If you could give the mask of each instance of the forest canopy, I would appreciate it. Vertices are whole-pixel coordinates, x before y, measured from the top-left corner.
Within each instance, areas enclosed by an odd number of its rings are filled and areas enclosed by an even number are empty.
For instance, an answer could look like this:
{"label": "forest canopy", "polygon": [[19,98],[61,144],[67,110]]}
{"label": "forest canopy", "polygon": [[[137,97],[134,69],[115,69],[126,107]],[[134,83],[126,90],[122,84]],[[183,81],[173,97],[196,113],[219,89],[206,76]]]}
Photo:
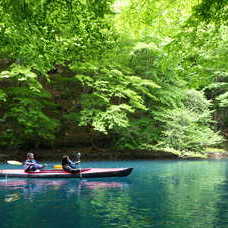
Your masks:
{"label": "forest canopy", "polygon": [[228,0],[185,0],[181,1],[157,0],[36,0],[0,0],[0,148],[66,147],[72,145],[121,150],[159,150],[170,152],[180,156],[206,155],[207,147],[219,147],[228,133],[228,30]]}

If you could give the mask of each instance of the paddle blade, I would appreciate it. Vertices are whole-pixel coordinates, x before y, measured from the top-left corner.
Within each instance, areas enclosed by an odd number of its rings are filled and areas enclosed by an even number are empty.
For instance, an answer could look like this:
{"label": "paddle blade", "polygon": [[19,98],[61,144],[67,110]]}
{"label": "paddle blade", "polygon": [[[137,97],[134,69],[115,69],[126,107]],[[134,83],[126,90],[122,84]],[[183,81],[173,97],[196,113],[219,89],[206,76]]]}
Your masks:
{"label": "paddle blade", "polygon": [[62,169],[62,165],[54,165],[53,168],[58,169]]}
{"label": "paddle blade", "polygon": [[10,161],[7,161],[8,164],[15,165],[23,165],[23,163],[18,161],[8,160]]}

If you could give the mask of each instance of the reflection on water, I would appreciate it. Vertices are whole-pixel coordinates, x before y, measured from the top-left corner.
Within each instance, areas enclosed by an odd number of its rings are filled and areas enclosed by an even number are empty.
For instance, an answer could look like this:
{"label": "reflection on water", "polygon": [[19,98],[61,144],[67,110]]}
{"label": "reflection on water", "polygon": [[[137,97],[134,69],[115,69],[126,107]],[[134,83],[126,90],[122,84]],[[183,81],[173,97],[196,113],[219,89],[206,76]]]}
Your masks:
{"label": "reflection on water", "polygon": [[146,227],[178,228],[207,227],[228,227],[228,160],[210,161],[176,161],[149,161],[88,163],[84,166],[101,167],[134,167],[134,170],[130,176],[122,178],[81,179],[4,179],[0,179],[0,228],[24,228],[26,224],[33,224],[29,227],[56,228],[61,227],[98,228],[121,227],[137,228]]}
{"label": "reflection on water", "polygon": [[[66,193],[67,197],[70,195],[75,194],[79,195],[81,191],[102,189],[116,188],[120,188],[118,189],[125,188],[128,184],[128,182],[109,181],[93,180],[79,180],[74,181],[67,179],[37,179],[15,178],[2,179],[0,181],[0,188],[2,188],[10,194],[5,194],[5,202],[13,202],[22,198],[25,199],[31,199],[37,194],[44,194],[49,191],[58,191]],[[11,193],[15,191],[16,189],[18,193]]]}

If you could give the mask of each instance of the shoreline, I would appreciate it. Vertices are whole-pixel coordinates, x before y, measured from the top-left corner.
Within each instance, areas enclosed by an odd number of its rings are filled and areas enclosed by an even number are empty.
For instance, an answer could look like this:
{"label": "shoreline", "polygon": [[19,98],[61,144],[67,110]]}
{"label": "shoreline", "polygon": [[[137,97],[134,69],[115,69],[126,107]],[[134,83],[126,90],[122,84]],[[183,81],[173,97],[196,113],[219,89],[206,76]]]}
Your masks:
{"label": "shoreline", "polygon": [[69,155],[74,161],[74,159],[79,151],[81,154],[81,161],[98,161],[98,160],[102,161],[107,160],[107,161],[120,160],[195,160],[218,159],[223,159],[228,158],[228,152],[208,152],[207,157],[191,156],[186,156],[182,157],[170,152],[165,151],[161,151],[135,150],[134,151],[126,150],[121,151],[117,150],[116,151],[112,150],[98,149],[91,148],[85,147],[87,148],[65,148],[47,149],[13,150],[0,150],[0,161],[3,162],[9,160],[16,160],[21,161],[25,160],[27,152],[31,152],[35,154],[35,158],[39,161],[61,161],[63,155]]}

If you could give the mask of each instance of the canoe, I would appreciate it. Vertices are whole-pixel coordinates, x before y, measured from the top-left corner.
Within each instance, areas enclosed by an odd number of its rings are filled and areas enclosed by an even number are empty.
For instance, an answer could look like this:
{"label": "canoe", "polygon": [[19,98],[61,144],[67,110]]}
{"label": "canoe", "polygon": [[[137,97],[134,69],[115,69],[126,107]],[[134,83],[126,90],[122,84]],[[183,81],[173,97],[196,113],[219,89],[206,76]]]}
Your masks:
{"label": "canoe", "polygon": [[92,178],[113,177],[120,177],[127,176],[132,172],[133,168],[82,168],[79,173],[73,174],[70,173],[63,170],[43,170],[32,172],[25,172],[24,170],[20,169],[10,169],[0,170],[0,177],[12,177],[33,178]]}

